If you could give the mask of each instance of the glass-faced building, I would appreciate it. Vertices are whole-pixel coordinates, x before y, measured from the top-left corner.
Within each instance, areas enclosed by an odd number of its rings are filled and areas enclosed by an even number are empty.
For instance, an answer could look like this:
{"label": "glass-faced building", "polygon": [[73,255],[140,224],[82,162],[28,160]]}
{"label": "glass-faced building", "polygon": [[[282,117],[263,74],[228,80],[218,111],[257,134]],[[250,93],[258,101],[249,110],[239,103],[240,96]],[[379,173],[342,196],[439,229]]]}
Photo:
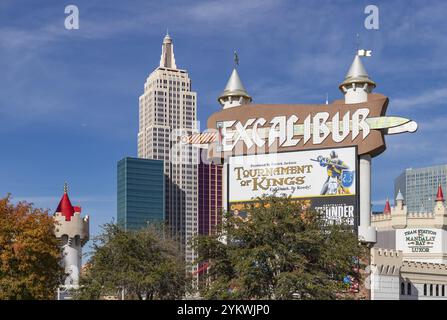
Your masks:
{"label": "glass-faced building", "polygon": [[432,212],[435,204],[435,199],[438,187],[440,184],[443,190],[447,190],[447,165],[438,165],[429,167],[412,169],[414,168],[406,169],[403,173],[396,178],[394,184],[395,199],[400,189],[405,201],[409,212]]}
{"label": "glass-faced building", "polygon": [[162,160],[145,159],[126,157],[118,162],[117,169],[117,223],[126,230],[133,230],[146,227],[148,223],[163,223],[165,218],[164,209],[164,192],[165,188],[164,167]]}

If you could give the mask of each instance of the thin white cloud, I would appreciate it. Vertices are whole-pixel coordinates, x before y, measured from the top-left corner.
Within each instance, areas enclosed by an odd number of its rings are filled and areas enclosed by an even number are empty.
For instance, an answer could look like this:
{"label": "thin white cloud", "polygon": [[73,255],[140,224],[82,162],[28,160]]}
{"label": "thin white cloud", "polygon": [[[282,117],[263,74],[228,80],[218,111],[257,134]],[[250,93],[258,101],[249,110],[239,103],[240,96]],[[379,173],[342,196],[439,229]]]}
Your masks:
{"label": "thin white cloud", "polygon": [[393,109],[409,109],[413,108],[422,109],[428,109],[432,108],[441,104],[446,104],[447,94],[447,87],[443,88],[437,88],[424,91],[417,95],[413,95],[408,97],[398,98],[394,98],[390,104]]}
{"label": "thin white cloud", "polygon": [[282,1],[266,0],[227,0],[225,1],[217,1],[199,2],[194,4],[185,10],[186,11],[186,15],[195,20],[213,22],[219,21],[243,23],[259,18],[259,13],[264,13],[269,10],[276,8],[280,5]]}
{"label": "thin white cloud", "polygon": [[[377,200],[372,200],[372,205],[375,206],[385,206],[387,199],[381,199]],[[390,202],[391,204],[391,201],[388,197],[388,199]]]}

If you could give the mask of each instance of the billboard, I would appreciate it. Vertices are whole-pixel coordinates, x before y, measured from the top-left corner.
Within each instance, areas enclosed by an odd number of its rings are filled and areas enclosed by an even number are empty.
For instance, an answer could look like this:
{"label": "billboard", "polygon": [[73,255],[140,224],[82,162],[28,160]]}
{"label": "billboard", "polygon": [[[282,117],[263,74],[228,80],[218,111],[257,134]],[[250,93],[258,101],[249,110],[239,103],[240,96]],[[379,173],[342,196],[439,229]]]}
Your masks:
{"label": "billboard", "polygon": [[245,204],[254,201],[259,197],[265,195],[288,196],[295,200],[302,201],[303,206],[322,212],[330,221],[339,222],[343,220],[354,226],[357,220],[357,154],[356,147],[345,147],[269,154],[238,156],[230,157],[228,169],[228,208],[240,214]]}
{"label": "billboard", "polygon": [[447,245],[447,241],[444,235],[447,234],[445,230],[440,229],[426,228],[410,228],[408,229],[400,229],[396,230],[396,249],[401,250],[406,254],[430,253],[434,253],[442,254],[443,248]]}

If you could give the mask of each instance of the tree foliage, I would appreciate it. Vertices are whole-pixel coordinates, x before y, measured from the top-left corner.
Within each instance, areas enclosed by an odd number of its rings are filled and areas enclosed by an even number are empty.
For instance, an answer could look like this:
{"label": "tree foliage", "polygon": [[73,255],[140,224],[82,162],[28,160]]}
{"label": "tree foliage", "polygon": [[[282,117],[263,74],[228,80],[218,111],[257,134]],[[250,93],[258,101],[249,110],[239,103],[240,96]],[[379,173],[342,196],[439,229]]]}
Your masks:
{"label": "tree foliage", "polygon": [[54,299],[56,290],[63,276],[63,271],[60,265],[62,255],[57,238],[54,235],[54,220],[47,212],[40,209],[33,208],[32,204],[21,202],[16,205],[12,204],[9,196],[0,200],[0,299]]}
{"label": "tree foliage", "polygon": [[183,297],[190,282],[186,273],[182,257],[173,241],[165,237],[159,228],[150,226],[136,231],[125,231],[115,224],[110,223],[103,226],[103,232],[94,241],[92,255],[85,272],[81,277],[81,288],[78,294],[78,299],[99,299],[108,295],[117,296],[124,289],[125,299],[143,299],[147,300],[160,299],[177,299]]}
{"label": "tree foliage", "polygon": [[365,254],[365,250],[358,242],[357,236],[346,223],[336,224],[329,224],[324,216],[313,211],[303,211],[301,203],[288,198],[271,196],[262,198],[255,204],[246,207],[249,216],[245,219],[226,212],[219,232],[214,235],[196,237],[195,246],[199,253],[199,261],[209,263],[208,272],[202,276],[201,295],[206,299],[334,299],[340,297],[340,293],[344,291],[343,278],[348,275],[358,278],[354,261]]}

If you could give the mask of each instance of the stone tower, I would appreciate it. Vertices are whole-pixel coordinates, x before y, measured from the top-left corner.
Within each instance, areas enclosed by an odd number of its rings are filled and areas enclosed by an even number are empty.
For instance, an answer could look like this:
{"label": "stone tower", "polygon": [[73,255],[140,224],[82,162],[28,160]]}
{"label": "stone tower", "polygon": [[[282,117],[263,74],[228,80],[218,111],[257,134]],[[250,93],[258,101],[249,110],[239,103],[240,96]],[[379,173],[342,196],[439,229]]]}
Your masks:
{"label": "stone tower", "polygon": [[81,207],[76,206],[72,206],[71,202],[68,195],[68,188],[66,183],[64,189],[64,193],[61,199],[54,215],[54,219],[56,224],[55,233],[56,237],[60,240],[64,255],[63,260],[63,266],[65,270],[66,276],[63,287],[66,289],[77,289],[79,285],[79,277],[82,264],[82,248],[89,239],[89,216],[81,217]]}

